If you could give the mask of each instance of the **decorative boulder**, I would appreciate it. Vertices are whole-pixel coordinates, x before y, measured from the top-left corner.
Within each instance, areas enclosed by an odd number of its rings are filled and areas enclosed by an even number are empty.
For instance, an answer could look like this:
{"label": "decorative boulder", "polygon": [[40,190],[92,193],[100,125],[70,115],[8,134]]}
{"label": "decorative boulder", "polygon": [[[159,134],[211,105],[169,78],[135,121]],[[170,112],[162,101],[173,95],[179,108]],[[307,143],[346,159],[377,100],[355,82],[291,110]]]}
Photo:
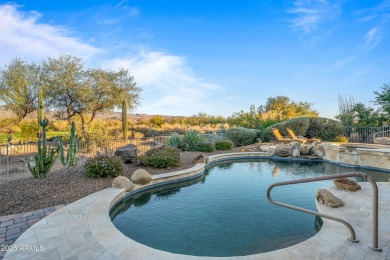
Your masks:
{"label": "decorative boulder", "polygon": [[291,156],[293,151],[291,146],[279,146],[277,147],[276,147],[275,151],[275,155],[283,157]]}
{"label": "decorative boulder", "polygon": [[300,150],[300,154],[303,155],[308,155],[310,154],[311,146],[301,146],[299,150]]}
{"label": "decorative boulder", "polygon": [[339,179],[335,179],[333,182],[338,189],[349,191],[353,191],[353,192],[358,190],[362,188],[361,187],[357,182],[350,179],[345,178],[341,178]]}
{"label": "decorative boulder", "polygon": [[300,155],[300,151],[298,147],[293,147],[293,149],[292,156],[295,157],[299,157]]}
{"label": "decorative boulder", "polygon": [[342,206],[344,206],[344,202],[340,199],[335,196],[329,191],[325,189],[319,189],[316,194],[316,199],[319,203],[324,204],[330,207],[336,208]]}
{"label": "decorative boulder", "polygon": [[205,165],[208,161],[208,157],[202,154],[201,154],[197,156],[196,155],[196,159],[195,157],[193,162],[196,163],[205,163]]}
{"label": "decorative boulder", "polygon": [[128,192],[134,189],[135,185],[127,178],[123,176],[118,176],[113,180],[112,187],[113,188],[125,189],[126,192]]}
{"label": "decorative boulder", "polygon": [[114,153],[114,155],[121,157],[124,162],[127,163],[131,163],[132,159],[137,157],[137,146],[132,144],[130,144],[125,146],[124,146],[117,149]]}
{"label": "decorative boulder", "polygon": [[134,183],[143,185],[147,184],[151,181],[152,177],[146,170],[142,169],[137,169],[133,174],[131,178],[131,181]]}

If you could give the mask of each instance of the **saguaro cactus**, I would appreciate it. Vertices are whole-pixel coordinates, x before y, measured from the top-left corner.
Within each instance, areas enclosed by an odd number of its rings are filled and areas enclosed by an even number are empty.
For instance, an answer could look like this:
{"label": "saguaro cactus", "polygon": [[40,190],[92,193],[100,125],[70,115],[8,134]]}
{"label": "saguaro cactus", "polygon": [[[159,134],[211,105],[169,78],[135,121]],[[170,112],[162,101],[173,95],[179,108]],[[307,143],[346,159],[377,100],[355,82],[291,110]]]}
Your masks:
{"label": "saguaro cactus", "polygon": [[43,118],[44,108],[42,100],[43,100],[42,95],[42,89],[39,89],[38,92],[38,106],[37,113],[38,129],[38,134],[41,133],[42,133],[42,128],[40,124]]}
{"label": "saguaro cactus", "polygon": [[127,111],[127,101],[125,100],[123,100],[122,105],[122,126],[123,134],[123,138],[125,141],[128,137],[128,128]]}
{"label": "saguaro cactus", "polygon": [[42,128],[42,133],[38,133],[38,154],[34,155],[34,160],[35,164],[31,165],[30,161],[28,161],[27,166],[34,178],[44,178],[50,171],[58,155],[58,149],[49,148],[47,147],[46,132],[46,128],[50,122],[46,118],[40,121],[40,125]]}
{"label": "saguaro cactus", "polygon": [[64,151],[64,147],[61,136],[59,139],[59,149],[60,159],[62,164],[67,167],[74,166],[76,165],[76,160],[77,150],[78,138],[76,134],[76,129],[75,124],[73,121],[72,124],[70,136],[69,145],[66,157],[65,158]]}

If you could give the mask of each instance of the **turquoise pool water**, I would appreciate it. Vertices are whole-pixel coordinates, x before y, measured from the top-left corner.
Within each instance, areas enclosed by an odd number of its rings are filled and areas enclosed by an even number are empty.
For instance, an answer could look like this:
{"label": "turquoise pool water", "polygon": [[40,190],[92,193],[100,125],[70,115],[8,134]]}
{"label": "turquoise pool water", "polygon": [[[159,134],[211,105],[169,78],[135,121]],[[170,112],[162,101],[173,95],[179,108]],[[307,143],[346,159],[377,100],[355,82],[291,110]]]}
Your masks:
{"label": "turquoise pool water", "polygon": [[[157,249],[180,254],[202,256],[236,256],[247,255],[271,251],[290,246],[303,241],[315,235],[318,224],[314,216],[277,206],[269,203],[266,197],[266,188],[274,182],[354,171],[359,171],[367,173],[376,181],[388,181],[390,174],[382,172],[343,167],[323,162],[294,162],[263,160],[242,162],[222,163],[208,169],[200,179],[178,185],[151,190],[126,199],[119,203],[113,212],[112,220],[115,226],[127,236],[138,242]],[[331,181],[318,182],[277,187],[272,192],[272,197],[277,200],[310,209],[315,210],[315,194],[318,189],[332,185]]]}

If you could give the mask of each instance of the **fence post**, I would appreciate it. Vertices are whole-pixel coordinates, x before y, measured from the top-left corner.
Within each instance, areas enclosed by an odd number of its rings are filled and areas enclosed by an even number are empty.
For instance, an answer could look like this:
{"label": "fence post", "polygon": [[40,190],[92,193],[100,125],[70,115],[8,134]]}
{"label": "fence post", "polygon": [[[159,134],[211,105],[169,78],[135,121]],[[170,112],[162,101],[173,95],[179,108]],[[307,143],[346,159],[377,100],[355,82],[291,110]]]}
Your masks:
{"label": "fence post", "polygon": [[7,177],[9,177],[9,153],[8,155],[9,148],[8,150],[9,146],[9,143],[7,143],[6,148],[6,169]]}

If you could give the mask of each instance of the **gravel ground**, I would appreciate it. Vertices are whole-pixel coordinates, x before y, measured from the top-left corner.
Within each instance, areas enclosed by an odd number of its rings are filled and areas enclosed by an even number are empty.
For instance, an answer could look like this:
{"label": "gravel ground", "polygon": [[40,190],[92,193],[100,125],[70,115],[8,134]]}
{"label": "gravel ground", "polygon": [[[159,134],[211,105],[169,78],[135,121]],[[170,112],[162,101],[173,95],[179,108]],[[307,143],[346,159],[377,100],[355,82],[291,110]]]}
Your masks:
{"label": "gravel ground", "polygon": [[[71,167],[73,168],[59,170],[51,172],[45,179],[35,179],[28,175],[23,178],[16,178],[0,183],[0,216],[21,213],[41,209],[47,207],[64,204],[68,204],[88,195],[106,188],[111,187],[113,178],[94,178],[86,177],[83,166]],[[125,164],[123,176],[130,178],[133,173],[136,169],[143,168],[153,175],[190,168],[195,165],[194,160],[202,152],[181,152],[181,166],[176,168],[168,169],[170,170],[136,166],[132,164]],[[206,155],[239,151],[243,148],[235,148],[234,150],[226,151],[220,151],[212,153],[203,153]]]}

